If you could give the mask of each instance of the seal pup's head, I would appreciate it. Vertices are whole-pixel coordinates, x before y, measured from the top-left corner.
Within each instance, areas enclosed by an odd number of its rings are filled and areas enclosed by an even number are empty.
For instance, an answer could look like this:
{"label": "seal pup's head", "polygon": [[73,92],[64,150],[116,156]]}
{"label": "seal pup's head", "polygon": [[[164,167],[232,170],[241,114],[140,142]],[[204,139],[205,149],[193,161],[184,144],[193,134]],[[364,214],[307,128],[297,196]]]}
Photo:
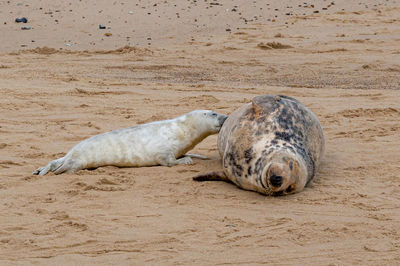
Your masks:
{"label": "seal pup's head", "polygon": [[228,118],[228,116],[223,114],[219,114],[210,110],[196,110],[187,114],[187,119],[189,123],[192,122],[202,129],[202,131],[207,133],[208,134],[213,134],[218,133],[226,119]]}
{"label": "seal pup's head", "polygon": [[307,170],[303,162],[294,156],[290,154],[283,152],[279,152],[271,156],[268,164],[265,167],[262,172],[261,181],[264,187],[265,187],[274,195],[280,195],[289,194],[301,191],[305,186],[307,182]]}

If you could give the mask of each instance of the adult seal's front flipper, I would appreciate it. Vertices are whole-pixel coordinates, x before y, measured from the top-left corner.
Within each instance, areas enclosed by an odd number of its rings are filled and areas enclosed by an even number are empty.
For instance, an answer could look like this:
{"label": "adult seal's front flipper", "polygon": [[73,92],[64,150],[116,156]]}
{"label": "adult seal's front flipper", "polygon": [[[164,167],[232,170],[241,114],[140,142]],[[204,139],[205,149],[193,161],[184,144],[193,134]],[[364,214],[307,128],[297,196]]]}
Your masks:
{"label": "adult seal's front flipper", "polygon": [[200,182],[207,181],[222,181],[232,183],[230,179],[227,177],[223,171],[215,171],[204,174],[198,175],[194,177],[193,176],[193,180]]}

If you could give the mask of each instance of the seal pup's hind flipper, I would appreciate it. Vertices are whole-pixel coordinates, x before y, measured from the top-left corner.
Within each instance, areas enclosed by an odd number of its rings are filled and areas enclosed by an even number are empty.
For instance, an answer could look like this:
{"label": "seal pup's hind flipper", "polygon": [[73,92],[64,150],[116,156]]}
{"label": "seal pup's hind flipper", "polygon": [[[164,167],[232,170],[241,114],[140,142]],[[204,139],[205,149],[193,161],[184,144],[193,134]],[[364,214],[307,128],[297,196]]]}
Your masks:
{"label": "seal pup's hind flipper", "polygon": [[199,175],[193,177],[193,180],[201,182],[204,181],[222,181],[232,183],[232,181],[227,177],[223,171],[216,171],[208,173]]}
{"label": "seal pup's hind flipper", "polygon": [[33,172],[32,174],[35,175],[41,175],[41,176],[45,175],[49,172],[54,172],[58,170],[64,164],[65,158],[66,157],[63,157],[52,161],[45,166],[44,167],[40,167]]}

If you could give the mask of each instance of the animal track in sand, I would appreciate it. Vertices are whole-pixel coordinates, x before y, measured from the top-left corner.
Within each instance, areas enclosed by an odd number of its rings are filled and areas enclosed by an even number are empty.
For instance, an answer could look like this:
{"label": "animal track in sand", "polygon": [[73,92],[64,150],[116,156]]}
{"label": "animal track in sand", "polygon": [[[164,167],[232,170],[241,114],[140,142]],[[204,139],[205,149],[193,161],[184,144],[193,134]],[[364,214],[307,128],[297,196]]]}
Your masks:
{"label": "animal track in sand", "polygon": [[108,186],[107,186],[96,184],[98,185],[91,185],[84,182],[76,182],[75,185],[85,191],[92,190],[110,192],[119,191],[123,191],[126,190],[120,187]]}
{"label": "animal track in sand", "polygon": [[137,121],[138,126],[139,124],[143,124],[155,121],[162,120],[165,118],[161,115],[151,115],[153,116],[140,120]]}
{"label": "animal track in sand", "polygon": [[107,91],[99,91],[84,89],[80,88],[76,88],[74,89],[69,91],[68,94],[72,95],[76,95],[80,96],[85,97],[88,95],[92,96],[99,95],[117,95],[132,94],[136,95],[136,93],[128,91],[117,91],[113,90]]}
{"label": "animal track in sand", "polygon": [[287,49],[292,48],[294,47],[290,45],[286,45],[279,42],[269,42],[265,43],[261,42],[256,46],[259,48],[264,50],[275,49]]}
{"label": "animal track in sand", "polygon": [[191,66],[181,65],[164,64],[154,65],[138,65],[134,64],[136,65],[131,65],[111,66],[105,66],[105,69],[113,70],[114,69],[121,70],[125,70],[134,72],[140,70],[159,71],[167,71],[173,69],[188,69],[192,68]]}
{"label": "animal track in sand", "polygon": [[80,232],[88,230],[88,226],[86,224],[82,223],[75,222],[71,221],[67,221],[62,223],[61,223],[56,226],[55,226],[54,230],[57,232],[68,232],[72,230]]}
{"label": "animal track in sand", "polygon": [[375,93],[359,94],[349,94],[345,93],[347,94],[341,94],[337,96],[340,97],[344,97],[342,98],[351,97],[370,97],[370,99],[375,99],[384,95],[381,93]]}
{"label": "animal track in sand", "polygon": [[88,50],[80,51],[75,51],[59,50],[54,48],[46,47],[48,46],[41,47],[37,47],[33,49],[25,50],[21,50],[16,52],[8,53],[11,55],[30,54],[28,53],[35,54],[45,55],[60,54],[76,54],[80,55],[103,54],[122,54],[133,53],[139,55],[152,55],[153,53],[154,52],[147,48],[140,48],[126,45],[126,46],[113,50],[100,50],[86,51]]}
{"label": "animal track in sand", "polygon": [[[99,174],[107,173],[108,171],[104,169],[97,169],[96,172],[92,176],[96,177],[96,181],[92,180],[89,182],[85,179],[86,182],[82,181],[84,178],[75,179],[72,183],[74,186],[76,188],[65,192],[68,194],[79,194],[79,191],[87,191],[92,190],[108,192],[119,191],[124,191],[130,188],[134,183],[134,181],[132,177],[114,173],[112,177],[97,177]],[[85,176],[92,171],[88,170],[82,170],[78,175]]]}
{"label": "animal track in sand", "polygon": [[376,141],[376,137],[385,137],[399,134],[400,130],[400,125],[398,125],[396,121],[400,120],[400,110],[392,107],[385,108],[367,108],[347,109],[333,114],[327,115],[324,117],[329,123],[342,125],[343,123],[347,123],[355,119],[364,121],[361,127],[349,129],[345,131],[343,130],[338,131],[334,134],[334,138],[353,138],[368,141]]}
{"label": "animal track in sand", "polygon": [[52,220],[66,220],[70,218],[70,216],[64,211],[56,211],[52,213],[51,221]]}
{"label": "animal track in sand", "polygon": [[335,134],[336,138],[343,138],[341,137],[350,138],[354,138],[361,139],[367,141],[376,141],[375,137],[382,137],[394,135],[399,133],[400,131],[400,126],[393,125],[388,127],[376,126],[372,128],[365,128],[354,130],[344,132],[344,131],[339,132]]}
{"label": "animal track in sand", "polygon": [[11,166],[22,166],[25,164],[21,163],[15,162],[11,160],[3,160],[1,161],[0,162],[0,167],[7,168],[9,168]]}
{"label": "animal track in sand", "polygon": [[347,118],[366,117],[372,118],[383,117],[400,117],[400,110],[395,108],[389,107],[385,108],[367,108],[349,109],[338,112],[337,115],[342,116]]}
{"label": "animal track in sand", "polygon": [[211,104],[215,104],[221,101],[215,97],[211,95],[201,95],[199,96],[191,96],[180,98],[179,101],[182,104],[189,106],[206,106]]}
{"label": "animal track in sand", "polygon": [[396,65],[385,66],[382,64],[378,62],[379,63],[374,63],[364,64],[360,67],[364,70],[370,70],[388,72],[400,72],[400,65],[394,64]]}

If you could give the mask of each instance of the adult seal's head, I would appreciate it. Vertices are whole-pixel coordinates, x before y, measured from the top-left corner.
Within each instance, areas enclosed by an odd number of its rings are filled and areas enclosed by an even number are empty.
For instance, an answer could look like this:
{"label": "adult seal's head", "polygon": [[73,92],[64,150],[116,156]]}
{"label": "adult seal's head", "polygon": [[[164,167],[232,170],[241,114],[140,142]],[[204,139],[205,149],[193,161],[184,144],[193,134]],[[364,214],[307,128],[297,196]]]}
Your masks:
{"label": "adult seal's head", "polygon": [[276,95],[264,95],[253,98],[251,102],[239,108],[231,114],[222,127],[218,137],[218,147],[222,157],[223,171],[200,175],[193,179],[200,181],[209,180],[221,180],[233,182],[241,188],[255,191],[268,195],[279,195],[297,192],[301,191],[313,178],[324,151],[324,137],[321,125],[316,116],[299,101],[291,97]]}
{"label": "adult seal's head", "polygon": [[277,152],[270,157],[269,162],[264,168],[262,172],[260,180],[264,188],[266,188],[266,194],[272,193],[273,194],[285,193],[286,194],[301,191],[304,187],[308,179],[304,178],[307,170],[306,170],[301,160],[300,161],[297,157],[284,152]]}

